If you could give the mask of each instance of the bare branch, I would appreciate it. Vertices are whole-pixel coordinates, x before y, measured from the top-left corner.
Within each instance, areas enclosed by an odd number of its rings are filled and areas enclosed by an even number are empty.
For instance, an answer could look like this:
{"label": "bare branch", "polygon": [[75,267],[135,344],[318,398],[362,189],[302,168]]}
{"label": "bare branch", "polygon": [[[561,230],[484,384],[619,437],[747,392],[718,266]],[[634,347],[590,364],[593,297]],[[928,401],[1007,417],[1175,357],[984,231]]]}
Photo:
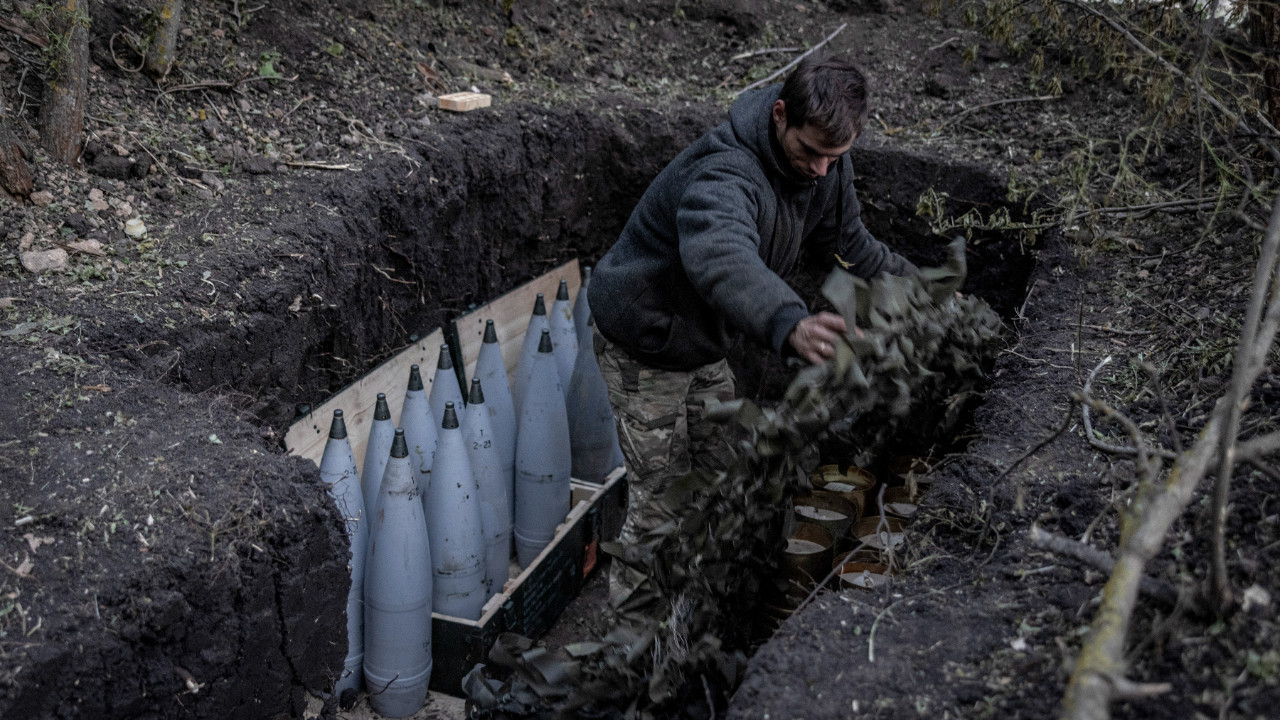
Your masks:
{"label": "bare branch", "polygon": [[837,29],[824,39],[780,69],[767,77],[755,82],[734,94],[738,95],[749,90],[762,86],[775,79],[826,44],[844,29],[848,23],[843,23]]}
{"label": "bare branch", "polygon": [[731,57],[729,61],[738,61],[768,54],[775,54],[797,52],[801,49],[798,47],[780,47],[778,48],[767,48],[740,53]]}
{"label": "bare branch", "polygon": [[1220,401],[1193,447],[1179,456],[1168,477],[1161,483],[1143,483],[1131,511],[1122,516],[1122,541],[1118,551],[1115,569],[1102,593],[1102,600],[1069,682],[1064,698],[1061,717],[1065,720],[1096,720],[1108,718],[1110,701],[1116,696],[1117,683],[1123,676],[1125,645],[1145,566],[1161,547],[1171,525],[1185,510],[1195,489],[1206,475],[1215,455],[1214,449],[1222,436],[1224,403]]}
{"label": "bare branch", "polygon": [[[1126,28],[1099,10],[1080,0],[1059,0],[1083,12],[1095,16],[1117,33],[1124,37],[1128,43],[1153,60],[1171,74],[1189,85],[1201,97],[1226,118],[1233,119],[1244,132],[1250,134],[1258,134],[1239,114],[1228,109],[1211,93],[1206,92],[1197,80],[1189,76],[1168,60],[1148,47]],[[1280,162],[1280,149],[1272,142],[1260,142],[1267,150],[1275,161]],[[1277,131],[1260,112],[1254,112],[1257,119],[1268,131]]]}
{"label": "bare branch", "polygon": [[1252,439],[1238,444],[1235,449],[1235,459],[1239,461],[1256,462],[1268,455],[1280,452],[1280,432],[1276,432]]}
{"label": "bare branch", "polygon": [[[1116,563],[1110,555],[1089,545],[1044,530],[1034,524],[1028,534],[1030,541],[1037,547],[1061,555],[1076,559],[1106,573],[1112,573]],[[1179,592],[1173,585],[1145,575],[1141,580],[1140,591],[1152,598],[1171,607],[1176,606],[1179,599]]]}
{"label": "bare branch", "polygon": [[1113,697],[1118,700],[1128,700],[1147,699],[1172,692],[1173,686],[1169,683],[1138,683],[1122,678],[1116,678],[1112,680],[1113,690]]}
{"label": "bare branch", "polygon": [[1262,322],[1268,286],[1280,282],[1280,274],[1275,273],[1280,237],[1280,197],[1273,207],[1267,232],[1264,236],[1249,303],[1236,350],[1230,389],[1224,399],[1226,411],[1225,426],[1218,448],[1219,463],[1214,491],[1213,522],[1213,593],[1224,611],[1234,603],[1227,575],[1225,527],[1227,520],[1231,476],[1235,461],[1236,445],[1241,415],[1250,390],[1259,373],[1276,331],[1276,322],[1280,322],[1280,293],[1273,287],[1270,304],[1266,308],[1267,323]]}
{"label": "bare branch", "polygon": [[[1089,412],[1090,407],[1096,406],[1099,410],[1116,417],[1123,417],[1100,401],[1093,399],[1090,394],[1093,381],[1102,367],[1111,362],[1112,357],[1108,355],[1096,366],[1087,378],[1082,391],[1083,396],[1089,400],[1081,403],[1082,416],[1086,437],[1092,446],[1100,450],[1111,453],[1128,456],[1136,456],[1140,454],[1139,448],[1117,445],[1104,441],[1095,432]],[[1164,459],[1172,460],[1177,457],[1175,453],[1161,448],[1146,450]]]}

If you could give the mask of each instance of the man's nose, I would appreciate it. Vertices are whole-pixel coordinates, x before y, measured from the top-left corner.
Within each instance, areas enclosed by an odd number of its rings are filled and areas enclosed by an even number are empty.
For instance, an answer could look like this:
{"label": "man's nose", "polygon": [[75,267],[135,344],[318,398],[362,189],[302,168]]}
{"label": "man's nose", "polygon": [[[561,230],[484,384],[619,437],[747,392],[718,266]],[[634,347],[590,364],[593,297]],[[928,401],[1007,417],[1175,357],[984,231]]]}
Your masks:
{"label": "man's nose", "polygon": [[821,158],[811,163],[811,168],[815,175],[819,177],[825,177],[832,162],[831,158]]}

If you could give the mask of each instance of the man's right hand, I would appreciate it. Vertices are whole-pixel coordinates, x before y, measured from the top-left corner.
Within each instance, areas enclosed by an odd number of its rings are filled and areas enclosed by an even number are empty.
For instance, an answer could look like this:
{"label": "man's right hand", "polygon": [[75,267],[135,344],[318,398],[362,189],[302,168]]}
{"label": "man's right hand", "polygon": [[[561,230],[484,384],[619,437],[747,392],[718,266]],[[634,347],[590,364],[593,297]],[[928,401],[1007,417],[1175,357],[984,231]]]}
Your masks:
{"label": "man's right hand", "polygon": [[800,356],[812,363],[819,364],[834,356],[836,343],[841,341],[847,330],[846,323],[840,315],[825,310],[801,319],[788,337],[788,341]]}

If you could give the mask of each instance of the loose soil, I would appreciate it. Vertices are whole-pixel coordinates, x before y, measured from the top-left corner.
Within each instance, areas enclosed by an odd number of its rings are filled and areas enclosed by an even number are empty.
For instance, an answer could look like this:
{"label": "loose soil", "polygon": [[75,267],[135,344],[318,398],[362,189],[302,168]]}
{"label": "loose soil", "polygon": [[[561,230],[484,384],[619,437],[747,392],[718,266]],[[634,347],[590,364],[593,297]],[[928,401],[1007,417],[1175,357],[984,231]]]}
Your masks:
{"label": "loose soil", "polygon": [[[1058,193],[1066,156],[1093,138],[1106,154],[1144,116],[1136,80],[1075,79],[1052,53],[1044,71],[1062,76],[1063,95],[1047,100],[1032,88],[1028,62],[983,39],[950,8],[938,15],[896,1],[801,3],[774,0],[317,3],[295,0],[252,7],[188,0],[175,70],[160,84],[135,71],[146,11],[134,2],[92,2],[90,98],[82,165],[62,168],[36,151],[36,191],[27,202],[0,199],[0,356],[7,378],[0,385],[0,717],[300,717],[335,711],[323,698],[345,653],[346,544],[313,465],[286,454],[279,439],[301,408],[314,405],[441,322],[575,256],[589,264],[607,249],[649,181],[677,151],[720,120],[733,92],[779,68],[795,53],[736,54],[816,43],[847,23],[826,47],[855,57],[873,81],[873,117],[853,153],[868,222],[875,234],[925,263],[946,244],[915,211],[927,188],[950,195],[949,212],[1012,206],[1015,218]],[[1225,386],[1257,249],[1257,234],[1228,219],[1204,234],[1201,217],[1152,214],[1091,233],[975,234],[967,290],[988,299],[1007,319],[1010,335],[985,400],[957,445],[941,452],[894,580],[878,591],[821,593],[760,648],[727,713],[732,717],[1043,717],[1054,713],[1106,575],[1033,548],[1025,537],[1031,524],[1111,550],[1136,477],[1131,459],[1094,450],[1074,418],[1065,433],[1006,475],[1000,473],[1062,423],[1069,395],[1108,354],[1094,390],[1172,447],[1171,433],[1134,360],[1156,363],[1181,442],[1190,442]],[[1114,706],[1118,717],[1269,717],[1280,696],[1280,637],[1268,602],[1223,619],[1144,601],[1130,644],[1131,679],[1173,684],[1166,693]],[[1280,532],[1264,474],[1238,471],[1230,527],[1233,584],[1276,594]],[[1188,589],[1207,577],[1208,501],[1195,501],[1150,571]],[[25,133],[40,103],[39,50],[17,34],[0,32],[0,90]],[[1161,187],[1177,187],[1197,174],[1196,144],[1175,128],[1142,170]],[[768,398],[790,372],[746,346],[735,357],[744,394]],[[1274,430],[1280,391],[1275,363],[1253,392],[1247,432]],[[473,87],[494,96],[493,107],[462,115],[436,109],[436,96]],[[65,269],[36,274],[22,266],[23,251],[66,250]],[[591,608],[575,609],[554,638],[578,638]],[[18,23],[28,5],[0,0],[0,13]],[[137,241],[122,230],[136,216],[149,230]],[[796,281],[811,293],[822,274],[811,270]]]}

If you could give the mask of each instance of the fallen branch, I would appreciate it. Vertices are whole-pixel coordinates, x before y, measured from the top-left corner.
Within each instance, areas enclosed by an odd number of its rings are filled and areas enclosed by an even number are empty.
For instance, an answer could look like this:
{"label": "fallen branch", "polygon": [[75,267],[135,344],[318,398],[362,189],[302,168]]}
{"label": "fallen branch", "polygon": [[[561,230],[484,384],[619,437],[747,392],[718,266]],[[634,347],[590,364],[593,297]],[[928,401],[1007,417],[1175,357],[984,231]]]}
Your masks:
{"label": "fallen branch", "polygon": [[[1089,545],[1044,530],[1034,524],[1028,534],[1028,538],[1036,547],[1075,559],[1109,574],[1115,569],[1115,561],[1110,555]],[[1177,588],[1163,581],[1144,575],[1140,583],[1140,592],[1170,607],[1175,607],[1180,597]]]}
{"label": "fallen branch", "polygon": [[1173,687],[1171,683],[1138,683],[1122,678],[1113,680],[1113,697],[1118,700],[1130,700],[1147,699],[1172,692]]}
{"label": "fallen branch", "polygon": [[1266,463],[1257,459],[1242,459],[1242,461],[1252,466],[1253,468],[1269,478],[1273,483],[1280,484],[1280,472]]}
{"label": "fallen branch", "polygon": [[764,85],[770,82],[800,62],[814,52],[826,44],[844,29],[848,23],[843,23],[837,29],[824,39],[780,69],[767,77],[752,84],[735,93],[735,96]]}
{"label": "fallen branch", "polygon": [[1275,432],[1270,434],[1239,443],[1235,449],[1235,459],[1239,461],[1259,462],[1266,456],[1280,452],[1280,432]]}

